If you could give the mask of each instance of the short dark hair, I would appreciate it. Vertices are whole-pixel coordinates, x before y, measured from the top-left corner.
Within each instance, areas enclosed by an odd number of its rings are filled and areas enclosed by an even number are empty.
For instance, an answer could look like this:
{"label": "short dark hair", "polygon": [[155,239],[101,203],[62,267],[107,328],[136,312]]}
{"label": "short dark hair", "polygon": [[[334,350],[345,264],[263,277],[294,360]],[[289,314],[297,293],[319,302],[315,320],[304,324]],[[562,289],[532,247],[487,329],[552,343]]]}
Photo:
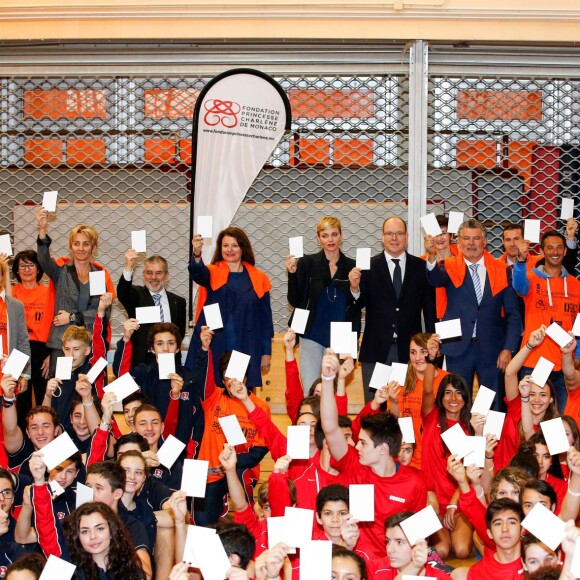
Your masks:
{"label": "short dark hair", "polygon": [[553,487],[547,482],[543,480],[535,479],[530,479],[524,486],[521,494],[519,499],[523,500],[523,494],[526,489],[530,489],[536,491],[536,492],[549,498],[551,505],[550,507],[555,506],[553,507],[557,508],[557,495]]}
{"label": "short dark hair", "polygon": [[255,267],[255,258],[249,238],[245,232],[240,228],[232,226],[221,231],[218,235],[216,242],[214,254],[210,263],[215,264],[223,260],[221,247],[224,237],[233,237],[237,242],[240,248],[242,254],[241,257],[242,261],[246,262]]}
{"label": "short dark hair", "polygon": [[385,522],[385,529],[393,528],[399,526],[404,521],[415,514],[411,511],[404,511],[392,515],[387,518]]}
{"label": "short dark hair", "polygon": [[8,567],[6,571],[6,579],[12,572],[23,571],[29,571],[34,575],[35,579],[39,578],[46,564],[46,559],[41,553],[31,553],[23,555],[19,558]]}
{"label": "short dark hair", "polygon": [[436,214],[436,220],[439,226],[442,227],[448,227],[448,218],[449,217],[444,214]]}
{"label": "short dark hair", "polygon": [[139,391],[137,391],[123,399],[122,404],[123,407],[132,402],[137,401],[141,402],[143,404],[151,404],[152,402],[150,398],[146,395]]}
{"label": "short dark hair", "polygon": [[511,459],[508,467],[517,468],[530,478],[537,478],[539,474],[539,465],[534,453],[533,446],[526,443],[521,444],[516,454]]}
{"label": "short dark hair", "polygon": [[497,514],[506,511],[512,511],[517,515],[520,523],[524,518],[523,510],[520,504],[509,498],[502,498],[491,501],[487,508],[485,516],[487,529],[491,529],[491,525],[494,518]]}
{"label": "short dark hair", "polygon": [[301,402],[299,406],[299,413],[301,408],[305,405],[309,405],[311,408],[313,414],[318,417],[320,416],[320,397],[313,395],[304,398]]}
{"label": "short dark hair", "polygon": [[135,432],[131,432],[121,436],[117,439],[115,443],[114,448],[115,457],[117,457],[119,448],[124,445],[133,443],[137,444],[142,452],[149,451],[149,445],[146,439],[141,435]]}
{"label": "short dark hair", "polygon": [[144,266],[149,263],[161,263],[163,266],[165,272],[167,273],[168,271],[168,263],[166,259],[159,255],[155,254],[145,259]]}
{"label": "short dark hair", "polygon": [[37,268],[36,282],[38,283],[43,277],[44,271],[38,260],[37,252],[31,249],[27,249],[16,254],[12,266],[12,272],[17,281],[21,283],[21,278],[19,272],[19,266],[21,261],[29,262],[34,264]]}
{"label": "short dark hair", "polygon": [[505,225],[504,225],[502,233],[505,234],[505,232],[513,230],[519,230],[522,236],[523,236],[524,229],[522,225],[517,223],[510,222]]}
{"label": "short dark hair", "polygon": [[[323,448],[323,444],[325,437],[320,418],[317,421],[315,428],[314,437],[317,449],[321,450]],[[338,420],[338,424],[340,429],[348,428],[352,429],[352,420],[348,417],[343,415],[339,415]]]}
{"label": "short dark hair", "polygon": [[[64,461],[68,461],[71,460],[77,470],[80,470],[83,465],[83,460],[82,455],[80,451],[78,451],[72,455],[66,460]],[[54,469],[58,471],[59,472],[63,470],[60,466],[61,465],[57,465]]]}
{"label": "short dark hair", "polygon": [[111,461],[104,461],[91,464],[87,470],[87,475],[94,474],[102,477],[109,482],[109,483],[113,492],[119,489],[124,490],[126,477],[124,469],[116,463]]}
{"label": "short dark hair", "polygon": [[240,560],[240,568],[245,570],[254,556],[255,548],[255,539],[244,524],[225,522],[221,521],[216,526],[216,531],[227,555],[237,555]]}
{"label": "short dark hair", "polygon": [[25,422],[27,429],[31,419],[38,414],[46,413],[51,416],[52,423],[55,428],[58,426],[59,422],[58,417],[55,410],[51,407],[47,406],[36,406],[31,408],[28,412],[25,417]]}
{"label": "short dark hair", "polygon": [[182,341],[182,337],[179,328],[176,324],[168,322],[160,322],[152,325],[148,332],[147,339],[147,345],[149,349],[153,349],[155,338],[156,335],[162,333],[169,333],[174,336],[177,344],[178,352],[181,346]]}
{"label": "short dark hair", "polygon": [[162,422],[163,418],[160,411],[159,410],[155,405],[151,404],[143,404],[136,409],[134,413],[133,418],[134,423],[136,423],[138,415],[144,412],[153,412],[158,414]]}
{"label": "short dark hair", "polygon": [[0,467],[0,479],[5,479],[9,481],[12,490],[14,493],[15,485],[14,480],[11,473],[7,470],[4,468]]}
{"label": "short dark hair", "polygon": [[374,415],[361,418],[361,428],[366,431],[376,447],[384,443],[388,445],[391,457],[395,457],[398,455],[402,441],[402,433],[398,423],[398,418],[389,412]]}
{"label": "short dark hair", "polygon": [[[102,410],[101,399],[95,393],[93,396],[93,403],[97,412],[100,418],[102,416]],[[75,409],[79,404],[83,404],[82,399],[76,393],[71,402],[70,415],[72,415]]]}
{"label": "short dark hair", "polygon": [[562,571],[560,567],[556,564],[548,564],[542,566],[532,573],[527,573],[526,577],[529,580],[559,580]]}
{"label": "short dark hair", "polygon": [[562,234],[556,230],[550,230],[546,232],[541,236],[541,246],[543,250],[545,243],[545,242],[547,238],[552,237],[556,237],[560,239],[564,245],[565,249],[567,247],[566,244],[566,239],[563,234]]}
{"label": "short dark hair", "polygon": [[332,557],[335,558],[335,557],[351,559],[356,565],[358,569],[361,580],[368,580],[367,571],[365,562],[361,556],[356,553],[351,551],[344,547],[337,544],[332,544]]}
{"label": "short dark hair", "polygon": [[332,501],[344,501],[348,508],[349,504],[349,489],[343,485],[339,484],[331,484],[322,488],[318,493],[316,497],[316,510],[318,515],[320,516],[325,504]]}

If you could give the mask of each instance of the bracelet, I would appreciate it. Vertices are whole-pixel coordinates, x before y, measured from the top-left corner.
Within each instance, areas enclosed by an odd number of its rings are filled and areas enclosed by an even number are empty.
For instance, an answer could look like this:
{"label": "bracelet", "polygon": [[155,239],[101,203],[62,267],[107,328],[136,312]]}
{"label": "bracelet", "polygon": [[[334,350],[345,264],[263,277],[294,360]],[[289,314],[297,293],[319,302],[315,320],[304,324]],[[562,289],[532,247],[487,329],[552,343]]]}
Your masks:
{"label": "bracelet", "polygon": [[335,374],[329,377],[323,376],[320,378],[323,380],[329,381],[333,381],[336,377],[337,376],[336,373]]}
{"label": "bracelet", "polygon": [[94,405],[94,401],[89,402],[91,403],[83,403],[81,404],[85,407],[90,407]]}
{"label": "bracelet", "polygon": [[483,488],[481,488],[481,494],[477,494],[476,492],[476,497],[479,498],[483,497],[485,493]]}
{"label": "bracelet", "polygon": [[520,397],[521,401],[524,403],[528,403],[530,401],[530,397],[529,395],[526,397]]}
{"label": "bracelet", "polygon": [[13,406],[14,404],[14,400],[10,400],[8,401],[4,400],[2,403],[2,406],[5,408],[9,408]]}
{"label": "bracelet", "polygon": [[171,400],[178,400],[180,399],[180,395],[179,393],[177,397],[173,397],[172,394],[172,392],[170,391],[169,395]]}
{"label": "bracelet", "polygon": [[530,350],[530,351],[534,349],[535,347],[529,344],[529,342],[527,342],[525,346],[526,346],[526,348]]}
{"label": "bracelet", "polygon": [[569,483],[568,486],[567,492],[574,497],[580,497],[580,492],[576,493],[577,492],[573,492],[570,490]]}
{"label": "bracelet", "polygon": [[427,356],[426,355],[425,360],[426,362],[434,366],[435,366],[436,360],[437,357],[436,357],[433,359],[432,359]]}
{"label": "bracelet", "polygon": [[4,397],[3,400],[4,402],[8,402],[13,403],[16,401],[16,396],[11,397],[13,398]]}
{"label": "bracelet", "polygon": [[193,252],[193,257],[196,259],[198,259],[202,257],[202,254],[197,255],[194,253]]}
{"label": "bracelet", "polygon": [[485,459],[492,460],[493,460],[494,456],[489,457],[486,455],[485,454]]}
{"label": "bracelet", "polygon": [[451,504],[447,505],[446,509],[457,509],[458,506],[455,504]]}

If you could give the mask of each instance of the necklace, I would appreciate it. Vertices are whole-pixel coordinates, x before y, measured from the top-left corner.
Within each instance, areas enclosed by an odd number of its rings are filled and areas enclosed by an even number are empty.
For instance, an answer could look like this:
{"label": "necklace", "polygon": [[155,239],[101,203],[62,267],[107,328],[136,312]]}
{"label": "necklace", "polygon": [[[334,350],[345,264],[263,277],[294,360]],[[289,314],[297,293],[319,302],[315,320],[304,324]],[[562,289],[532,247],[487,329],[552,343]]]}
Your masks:
{"label": "necklace", "polygon": [[[337,292],[336,288],[331,282],[331,285],[326,287],[327,299],[328,297],[329,302],[334,303],[336,300]],[[332,299],[329,292],[329,288],[332,287],[333,291]]]}

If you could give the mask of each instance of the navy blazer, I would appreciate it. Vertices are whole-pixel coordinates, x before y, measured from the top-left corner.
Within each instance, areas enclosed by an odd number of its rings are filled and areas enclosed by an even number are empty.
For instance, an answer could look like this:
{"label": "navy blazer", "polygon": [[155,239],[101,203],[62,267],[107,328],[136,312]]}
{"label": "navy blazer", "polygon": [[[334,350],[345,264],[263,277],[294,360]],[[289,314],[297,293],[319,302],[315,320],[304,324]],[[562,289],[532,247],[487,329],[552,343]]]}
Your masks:
{"label": "navy blazer", "polygon": [[492,297],[489,275],[486,280],[481,303],[478,306],[474,285],[468,269],[462,284],[456,289],[445,269],[445,264],[442,260],[431,270],[427,269],[427,279],[433,286],[445,288],[447,293],[447,305],[443,320],[461,319],[462,335],[460,339],[444,342],[441,348],[443,354],[451,356],[460,356],[468,347],[472,339],[474,327],[477,320],[478,352],[491,360],[496,360],[501,350],[508,349],[511,353],[518,351],[521,334],[521,318],[517,296],[511,285],[511,268],[506,268],[507,287]]}
{"label": "navy blazer", "polygon": [[366,363],[386,362],[395,331],[397,336],[399,362],[408,362],[410,340],[413,335],[422,331],[422,317],[424,317],[426,332],[434,332],[435,314],[435,294],[425,278],[425,262],[421,259],[406,253],[406,261],[404,277],[400,296],[397,300],[384,252],[372,257],[370,269],[362,272],[360,287],[360,296],[355,303],[359,309],[366,307],[365,326],[359,360]]}
{"label": "navy blazer", "polygon": [[[154,301],[149,290],[143,286],[132,285],[132,281],[127,281],[122,273],[117,286],[117,297],[126,310],[129,317],[134,319],[136,307],[155,306]],[[131,340],[133,345],[132,368],[141,363],[146,362],[148,350],[147,341],[147,336],[152,324],[142,324],[138,330],[133,333]],[[172,323],[177,325],[181,334],[183,339],[186,331],[186,300],[179,296],[166,290]]]}

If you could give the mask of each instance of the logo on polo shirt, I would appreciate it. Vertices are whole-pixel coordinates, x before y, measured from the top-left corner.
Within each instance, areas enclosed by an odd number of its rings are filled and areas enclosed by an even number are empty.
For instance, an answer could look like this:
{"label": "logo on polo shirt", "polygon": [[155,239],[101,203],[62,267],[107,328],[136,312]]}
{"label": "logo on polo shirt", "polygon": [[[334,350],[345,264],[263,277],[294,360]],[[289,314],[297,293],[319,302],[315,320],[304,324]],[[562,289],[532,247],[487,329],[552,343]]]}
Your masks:
{"label": "logo on polo shirt", "polygon": [[157,468],[157,469],[154,470],[153,475],[154,477],[158,478],[162,478],[163,474],[162,470]]}
{"label": "logo on polo shirt", "polygon": [[181,399],[184,400],[189,400],[189,392],[181,392]]}
{"label": "logo on polo shirt", "polygon": [[389,498],[390,500],[395,501],[401,503],[406,503],[406,499],[405,498],[397,497],[399,496],[390,495]]}
{"label": "logo on polo shirt", "polygon": [[57,512],[57,518],[60,520],[64,519],[66,516],[67,515],[63,512]]}

